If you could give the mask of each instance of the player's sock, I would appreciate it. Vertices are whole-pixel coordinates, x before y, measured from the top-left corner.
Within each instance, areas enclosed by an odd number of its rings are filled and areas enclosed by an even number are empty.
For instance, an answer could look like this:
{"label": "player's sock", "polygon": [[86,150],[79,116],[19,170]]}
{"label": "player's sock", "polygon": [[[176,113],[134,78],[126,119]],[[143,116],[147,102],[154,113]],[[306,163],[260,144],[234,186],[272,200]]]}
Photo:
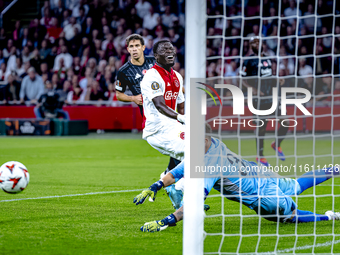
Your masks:
{"label": "player's sock", "polygon": [[298,223],[310,222],[321,221],[330,220],[330,219],[327,215],[317,214],[312,213],[314,212],[300,210],[296,209],[297,217],[295,215],[291,222],[294,223],[295,223],[297,219]]}
{"label": "player's sock", "polygon": [[304,174],[299,178],[298,177],[297,181],[300,185],[301,191],[301,193],[305,190],[309,188],[317,185],[333,177],[334,176],[339,175],[339,168],[333,167],[332,168],[322,169],[317,170],[308,172]]}
{"label": "player's sock", "polygon": [[278,131],[278,134],[279,138],[277,142],[277,147],[280,147],[281,143],[284,139],[288,131],[289,127],[286,127],[281,125]]}

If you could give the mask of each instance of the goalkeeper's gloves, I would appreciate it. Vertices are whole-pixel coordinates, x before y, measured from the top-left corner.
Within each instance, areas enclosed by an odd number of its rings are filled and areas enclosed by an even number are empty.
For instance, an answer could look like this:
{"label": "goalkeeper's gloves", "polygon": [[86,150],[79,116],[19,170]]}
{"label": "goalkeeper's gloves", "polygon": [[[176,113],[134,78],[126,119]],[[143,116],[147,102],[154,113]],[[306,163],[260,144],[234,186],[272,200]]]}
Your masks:
{"label": "goalkeeper's gloves", "polygon": [[144,203],[145,200],[149,195],[152,200],[152,202],[154,201],[156,197],[157,191],[161,189],[164,185],[161,179],[153,184],[147,189],[144,190],[138,195],[134,198],[133,203],[137,204],[136,205]]}
{"label": "goalkeeper's gloves", "polygon": [[174,215],[172,214],[170,214],[170,215],[163,219],[164,220],[149,222],[144,224],[140,229],[143,232],[158,232],[164,230],[169,226],[176,226],[176,221],[177,221]]}
{"label": "goalkeeper's gloves", "polygon": [[185,124],[185,115],[179,114],[177,116],[177,120],[183,124]]}

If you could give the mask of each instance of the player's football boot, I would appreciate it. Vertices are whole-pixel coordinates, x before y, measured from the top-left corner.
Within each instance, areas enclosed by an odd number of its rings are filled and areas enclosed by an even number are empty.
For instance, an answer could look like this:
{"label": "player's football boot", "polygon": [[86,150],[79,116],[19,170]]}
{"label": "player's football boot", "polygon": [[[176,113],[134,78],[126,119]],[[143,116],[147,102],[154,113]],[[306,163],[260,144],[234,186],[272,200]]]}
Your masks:
{"label": "player's football boot", "polygon": [[271,148],[272,147],[274,151],[276,151],[278,155],[280,160],[285,161],[286,158],[285,157],[284,153],[282,151],[281,147],[276,147],[275,142],[275,141],[271,144]]}
{"label": "player's football boot", "polygon": [[260,164],[265,166],[268,167],[269,167],[269,164],[267,160],[265,160],[267,159],[262,157],[262,159],[261,157],[259,161],[258,157],[256,157],[256,159],[257,163],[261,163]]}
{"label": "player's football boot", "polygon": [[340,213],[338,212],[328,211],[324,214],[329,217],[329,220],[340,220]]}

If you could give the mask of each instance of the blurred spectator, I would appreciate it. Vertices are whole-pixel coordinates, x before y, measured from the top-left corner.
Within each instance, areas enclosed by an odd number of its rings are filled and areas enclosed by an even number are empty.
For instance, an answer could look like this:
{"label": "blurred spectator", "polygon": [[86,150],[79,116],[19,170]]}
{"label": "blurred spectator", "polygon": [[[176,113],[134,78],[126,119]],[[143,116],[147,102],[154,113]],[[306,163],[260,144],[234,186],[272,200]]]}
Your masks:
{"label": "blurred spectator", "polygon": [[15,23],[15,28],[12,34],[13,39],[15,43],[17,43],[21,37],[22,32],[20,20],[17,20]]}
{"label": "blurred spectator", "polygon": [[142,24],[143,20],[137,15],[137,11],[136,8],[131,8],[129,17],[126,21],[126,26],[131,29],[134,29],[135,27],[136,22],[138,24]]}
{"label": "blurred spectator", "polygon": [[45,28],[49,28],[52,24],[51,25],[51,20],[50,9],[48,8],[44,8],[44,13],[43,17],[40,20],[40,25],[44,26]]}
{"label": "blurred spectator", "polygon": [[85,77],[79,81],[79,84],[82,89],[86,92],[87,87],[89,87],[93,79],[93,73],[91,68],[90,67],[86,67],[85,73]]}
{"label": "blurred spectator", "polygon": [[46,84],[46,92],[39,97],[37,106],[34,108],[34,112],[36,116],[37,119],[50,118],[57,118],[61,117],[65,119],[69,120],[69,116],[67,112],[62,110],[63,101],[60,101],[60,97],[58,93],[53,89],[51,82],[47,81]]}
{"label": "blurred spectator", "polygon": [[314,79],[312,75],[312,73],[306,75],[309,75],[303,79],[303,83],[302,87],[308,90],[311,94],[312,95],[314,95],[314,90],[313,92],[314,84]]}
{"label": "blurred spectator", "polygon": [[58,89],[57,92],[59,95],[59,100],[66,103],[67,101],[67,96],[68,94],[71,90],[71,82],[69,80],[65,80],[63,84],[63,88],[62,89]]}
{"label": "blurred spectator", "polygon": [[17,101],[19,101],[20,83],[16,81],[14,76],[10,74],[7,79],[7,86],[6,84],[5,90],[4,103],[8,102],[9,101],[13,101],[14,103]]}
{"label": "blurred spectator", "polygon": [[144,0],[138,0],[138,2],[135,6],[135,7],[137,11],[137,15],[141,18],[143,18],[149,14],[150,14],[150,10],[152,7],[152,6],[148,1]]}
{"label": "blurred spectator", "polygon": [[41,47],[39,53],[39,54],[41,58],[42,59],[46,59],[49,54],[50,54],[51,50],[51,49],[46,46],[48,46],[47,41],[48,40],[43,40],[41,43]]}
{"label": "blurred spectator", "polygon": [[143,28],[150,29],[148,30],[153,30],[157,25],[159,22],[160,17],[159,14],[154,12],[154,8],[152,6],[149,10],[149,13],[143,17]]}
{"label": "blurred spectator", "polygon": [[76,23],[76,18],[74,17],[70,17],[69,21],[69,25],[68,23],[64,28],[63,31],[65,34],[65,38],[68,42],[69,41],[74,38],[76,34],[81,32],[81,27],[80,25]]}
{"label": "blurred spectator", "polygon": [[262,45],[262,53],[266,55],[267,56],[274,56],[276,55],[268,46],[265,40],[264,42],[263,40]]}
{"label": "blurred spectator", "polygon": [[90,91],[89,96],[87,99],[87,100],[94,101],[101,101],[106,99],[102,90],[101,90],[99,82],[95,80],[92,80],[90,89],[87,91]]}
{"label": "blurred spectator", "polygon": [[85,98],[85,93],[83,93],[83,89],[78,85],[77,85],[68,93],[67,98],[67,103],[70,104],[76,104],[78,102],[83,102]]}
{"label": "blurred spectator", "polygon": [[[277,42],[278,42],[276,38],[272,38],[274,39],[267,39],[266,42],[269,48],[275,52],[277,47]],[[268,36],[273,37],[271,36],[275,37],[279,34],[277,34],[278,32],[278,28],[275,24],[272,28],[272,31],[270,35]]]}
{"label": "blurred spectator", "polygon": [[89,43],[89,39],[87,37],[83,37],[82,39],[82,43],[80,47],[79,48],[77,56],[79,56],[79,57],[83,55],[83,53],[84,49],[90,47]]}
{"label": "blurred spectator", "polygon": [[109,101],[118,101],[117,96],[116,98],[116,93],[114,84],[112,83],[111,82],[108,86],[108,90],[104,93],[104,97]]}
{"label": "blurred spectator", "polygon": [[22,54],[21,52],[23,63],[29,62],[31,57],[30,54],[30,50],[28,46],[24,46],[26,47],[23,47]]}
{"label": "blurred spectator", "polygon": [[32,53],[31,56],[30,61],[30,65],[35,68],[35,70],[39,73],[41,72],[40,68],[41,62],[42,62],[39,54],[39,50],[36,48],[35,48]]}
{"label": "blurred spectator", "polygon": [[152,56],[153,54],[153,47],[154,43],[153,39],[149,40],[148,41],[145,46],[146,46],[144,51],[144,55],[147,56]]}
{"label": "blurred spectator", "polygon": [[[287,17],[295,16],[295,17],[287,20],[289,24],[293,25],[294,19],[298,18],[296,16],[298,15],[301,16],[301,11],[299,10],[297,10],[295,0],[289,0],[289,7],[284,10],[284,16]],[[299,12],[299,14],[296,13]]]}
{"label": "blurred spectator", "polygon": [[70,68],[72,65],[73,60],[72,56],[68,53],[67,48],[66,46],[62,46],[61,49],[62,52],[58,55],[55,57],[53,69],[54,71],[58,71],[60,68],[60,60],[63,59],[63,63],[66,69]]}
{"label": "blurred spectator", "polygon": [[87,15],[89,11],[89,6],[87,4],[86,5],[84,0],[78,0],[80,1],[76,0],[78,1],[74,1],[74,4],[72,8],[68,8],[71,10],[72,10],[72,16],[76,18],[80,17],[81,11],[82,10],[84,11],[84,15]]}
{"label": "blurred spectator", "polygon": [[44,92],[44,85],[41,77],[37,75],[34,68],[32,67],[31,66],[28,70],[28,74],[23,80],[21,85],[20,94],[20,99],[22,103],[25,101],[31,101],[29,102],[35,104],[40,97]]}
{"label": "blurred spectator", "polygon": [[249,37],[259,36],[259,25],[256,24],[252,26],[252,33],[250,33],[246,36]]}
{"label": "blurred spectator", "polygon": [[175,14],[171,13],[170,11],[170,7],[169,5],[165,7],[165,13],[161,16],[162,20],[162,24],[168,28],[173,26],[173,21],[176,17]]}
{"label": "blurred spectator", "polygon": [[82,30],[85,36],[89,38],[90,37],[92,36],[92,32],[94,28],[93,25],[92,18],[87,16],[86,21],[83,25]]}
{"label": "blurred spectator", "polygon": [[50,6],[50,2],[49,1],[45,1],[43,7],[41,9],[41,17],[44,17],[45,15],[45,9],[51,9]]}
{"label": "blurred spectator", "polygon": [[299,72],[298,72],[300,76],[305,76],[313,73],[313,70],[311,66],[307,65],[306,64],[306,59],[304,58],[300,58],[299,61]]}
{"label": "blurred spectator", "polygon": [[[325,52],[323,53],[330,53],[331,51],[333,37],[331,36],[327,36],[329,37],[323,37],[322,39],[322,43],[325,49]],[[324,35],[328,34],[328,30],[327,27],[322,27],[322,35]]]}
{"label": "blurred spectator", "polygon": [[4,59],[2,51],[0,48],[0,65],[3,63],[5,63],[5,57]]}
{"label": "blurred spectator", "polygon": [[322,77],[322,81],[321,83],[320,78],[316,83],[315,93],[317,96],[326,95],[323,97],[316,97],[316,99],[314,100],[318,101],[331,100],[332,84],[332,77],[330,76],[325,76],[327,77]]}
{"label": "blurred spectator", "polygon": [[48,67],[47,63],[45,62],[41,62],[40,67],[40,72],[39,74],[41,75],[46,74],[48,78],[48,80],[51,80],[52,76],[52,75],[49,70]]}
{"label": "blurred spectator", "polygon": [[19,76],[19,77],[25,73],[25,69],[23,64],[22,61],[21,57],[16,57],[16,67],[14,71],[13,69],[11,73],[16,75],[14,76]]}
{"label": "blurred spectator", "polygon": [[47,33],[45,38],[49,39],[51,42],[55,42],[56,39],[58,39],[63,31],[63,29],[62,28],[58,26],[58,19],[54,17],[52,17],[51,21],[51,25],[48,29],[47,27]]}
{"label": "blurred spectator", "polygon": [[0,66],[0,81],[5,81],[6,79],[6,75],[5,77],[6,71],[6,63],[2,63]]}
{"label": "blurred spectator", "polygon": [[58,0],[57,7],[56,5],[53,9],[52,7],[51,5],[51,8],[53,11],[55,19],[56,17],[57,19],[59,24],[61,24],[63,19],[63,15],[65,8],[64,10],[63,2],[62,0]]}
{"label": "blurred spectator", "polygon": [[63,16],[61,22],[60,20],[61,24],[60,22],[62,28],[63,28],[69,24],[70,16],[70,11],[66,9],[66,10],[63,11]]}
{"label": "blurred spectator", "polygon": [[52,89],[56,90],[61,88],[62,87],[60,83],[60,79],[58,73],[54,73],[52,76],[51,81]]}
{"label": "blurred spectator", "polygon": [[[7,45],[6,48],[3,49],[3,57],[6,59],[8,59],[11,53],[11,50],[14,45],[13,46],[13,41],[14,40],[10,39],[7,41]],[[16,51],[15,53],[17,53]]]}
{"label": "blurred spectator", "polygon": [[78,24],[82,27],[84,26],[82,25],[85,25],[86,18],[85,11],[84,7],[80,7],[79,10],[79,17],[77,17],[77,20],[76,20]]}

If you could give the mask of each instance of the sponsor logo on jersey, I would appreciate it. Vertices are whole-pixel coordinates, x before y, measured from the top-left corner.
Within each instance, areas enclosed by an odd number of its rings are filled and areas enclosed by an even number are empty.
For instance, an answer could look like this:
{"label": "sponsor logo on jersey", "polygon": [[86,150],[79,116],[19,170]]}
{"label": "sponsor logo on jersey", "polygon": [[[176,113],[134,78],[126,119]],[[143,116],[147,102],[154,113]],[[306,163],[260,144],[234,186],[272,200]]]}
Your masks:
{"label": "sponsor logo on jersey", "polygon": [[139,79],[138,78],[142,77],[138,72],[135,77],[135,79]]}
{"label": "sponsor logo on jersey", "polygon": [[168,82],[167,86],[171,86],[172,85]]}
{"label": "sponsor logo on jersey", "polygon": [[172,98],[176,100],[177,96],[178,96],[178,92],[171,93],[173,92],[171,91],[167,91],[164,96],[165,100],[171,100]]}
{"label": "sponsor logo on jersey", "polygon": [[158,90],[159,88],[159,84],[156,82],[152,82],[151,87],[153,90]]}
{"label": "sponsor logo on jersey", "polygon": [[144,75],[145,75],[147,71],[145,68],[142,72],[143,74]]}

